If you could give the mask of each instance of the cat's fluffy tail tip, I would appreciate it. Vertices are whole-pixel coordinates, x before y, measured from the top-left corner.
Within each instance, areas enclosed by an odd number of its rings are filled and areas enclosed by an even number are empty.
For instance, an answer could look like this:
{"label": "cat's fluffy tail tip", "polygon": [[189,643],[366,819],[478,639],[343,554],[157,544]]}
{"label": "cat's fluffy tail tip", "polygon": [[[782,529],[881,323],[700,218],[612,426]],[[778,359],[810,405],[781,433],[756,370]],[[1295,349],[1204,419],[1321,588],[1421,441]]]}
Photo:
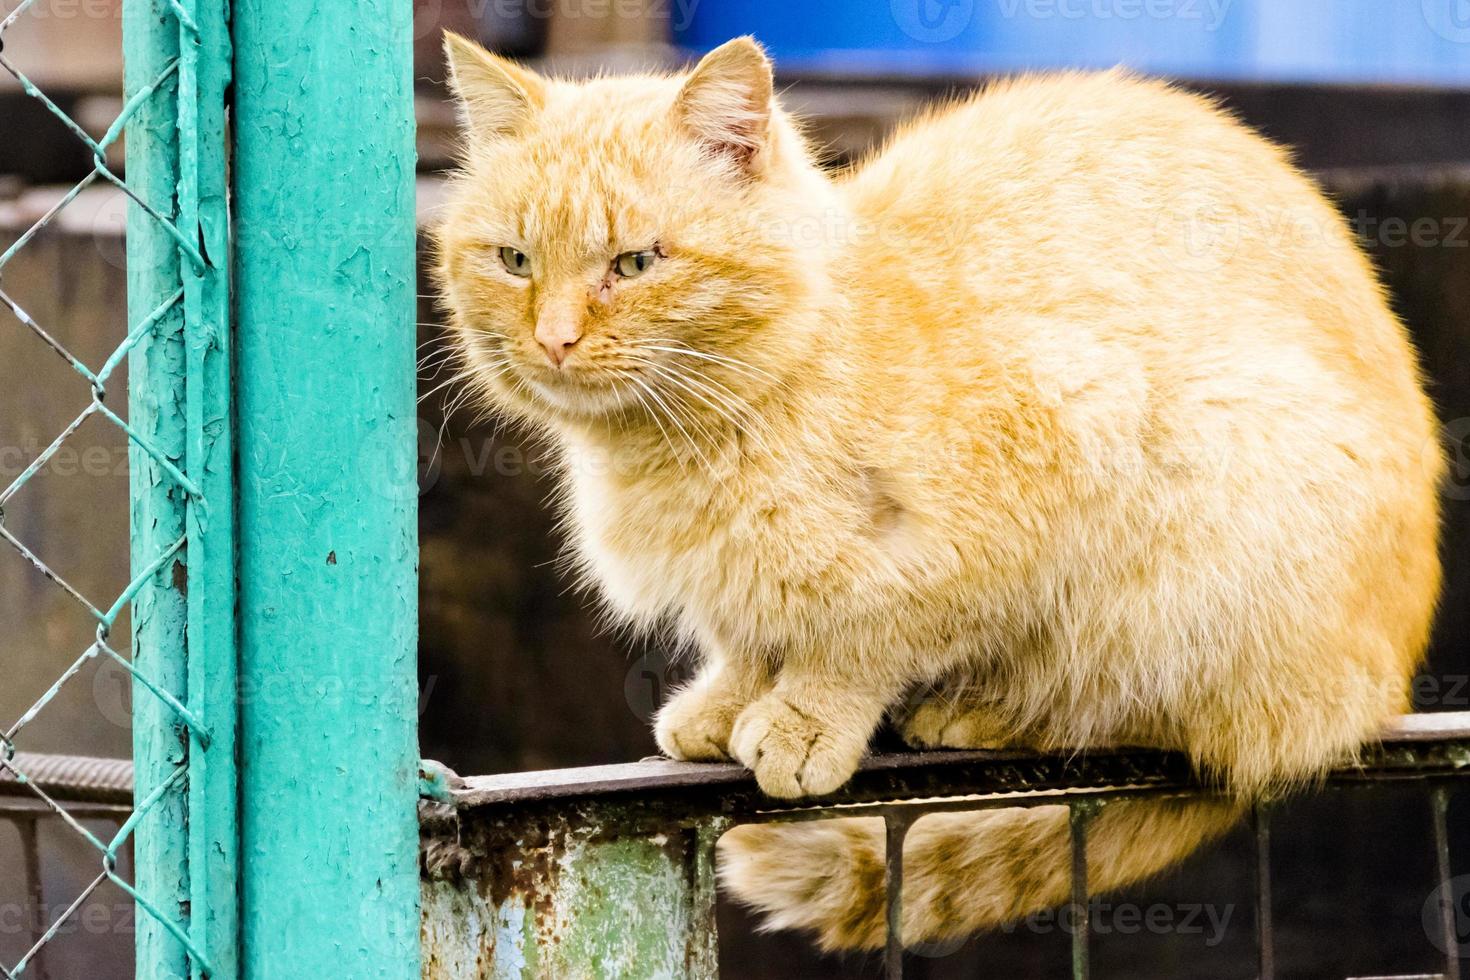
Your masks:
{"label": "cat's fluffy tail tip", "polygon": [[820,947],[827,951],[881,948],[886,932],[883,916],[886,895],[882,819],[864,818],[782,825],[746,825],[734,827],[721,838],[718,847],[718,870],[721,886],[737,900],[763,914],[761,931],[796,929],[811,933]]}

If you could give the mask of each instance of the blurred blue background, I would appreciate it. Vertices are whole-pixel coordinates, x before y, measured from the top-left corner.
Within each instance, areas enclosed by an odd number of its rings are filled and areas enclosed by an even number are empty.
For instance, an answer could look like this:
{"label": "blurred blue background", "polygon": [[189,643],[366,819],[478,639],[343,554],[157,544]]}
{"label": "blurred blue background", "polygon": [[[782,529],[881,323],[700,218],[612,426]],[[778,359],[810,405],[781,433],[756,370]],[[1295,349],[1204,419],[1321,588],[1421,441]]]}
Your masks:
{"label": "blurred blue background", "polygon": [[739,0],[670,0],[675,43],[692,52],[704,51],[738,34],[755,34],[787,70],[853,75],[954,75],[1047,68],[1129,66],[1152,73],[1202,79],[1465,85],[1470,82],[1470,0],[860,0]]}

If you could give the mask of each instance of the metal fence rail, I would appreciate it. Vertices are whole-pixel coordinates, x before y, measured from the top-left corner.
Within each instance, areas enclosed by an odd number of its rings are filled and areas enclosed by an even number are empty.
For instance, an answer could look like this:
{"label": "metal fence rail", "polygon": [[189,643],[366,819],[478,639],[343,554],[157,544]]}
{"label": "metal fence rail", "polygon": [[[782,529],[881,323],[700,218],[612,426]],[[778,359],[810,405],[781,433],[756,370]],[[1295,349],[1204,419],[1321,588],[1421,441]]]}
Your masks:
{"label": "metal fence rail", "polygon": [[17,752],[14,769],[0,770],[0,821],[14,825],[22,848],[23,890],[37,913],[25,916],[31,950],[28,962],[20,966],[15,975],[35,976],[36,980],[52,980],[57,976],[49,967],[45,937],[57,924],[43,922],[39,914],[49,906],[40,846],[40,825],[55,818],[53,811],[26,785],[18,781],[15,771],[23,771],[54,802],[63,806],[74,820],[107,823],[116,829],[125,826],[133,809],[133,764],[128,760],[38,755]]}
{"label": "metal fence rail", "polygon": [[[602,975],[714,976],[718,957],[713,921],[715,842],[728,827],[745,823],[881,817],[887,826],[888,940],[884,959],[889,978],[904,975],[900,931],[903,838],[915,821],[928,813],[1065,805],[1071,812],[1073,977],[1089,977],[1091,944],[1086,859],[1087,826],[1099,809],[1119,799],[1200,796],[1214,791],[1198,781],[1185,758],[1167,753],[1122,750],[1061,756],[1011,751],[922,752],[873,756],[839,794],[812,800],[773,800],[761,795],[743,767],[666,761],[465,779],[430,770],[429,789],[438,802],[425,804],[425,958],[431,976],[576,975],[576,965],[560,959],[565,949],[596,950]],[[1431,793],[1424,838],[1434,848],[1439,878],[1444,980],[1460,980],[1460,965],[1451,896],[1446,808],[1451,787],[1470,776],[1470,712],[1406,716],[1354,764],[1329,774],[1325,787],[1414,782]],[[1269,805],[1254,811],[1256,934],[1259,978],[1274,977]],[[651,949],[664,959],[643,960]]]}

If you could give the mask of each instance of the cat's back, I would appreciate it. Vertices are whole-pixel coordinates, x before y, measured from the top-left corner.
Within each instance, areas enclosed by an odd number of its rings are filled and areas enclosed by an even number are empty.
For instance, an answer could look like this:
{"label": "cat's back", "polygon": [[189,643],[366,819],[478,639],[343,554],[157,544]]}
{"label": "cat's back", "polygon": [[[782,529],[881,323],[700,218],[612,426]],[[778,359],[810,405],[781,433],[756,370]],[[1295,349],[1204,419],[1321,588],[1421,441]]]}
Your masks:
{"label": "cat's back", "polygon": [[1219,373],[1212,361],[1252,382],[1273,363],[1308,362],[1327,387],[1347,387],[1408,412],[1421,430],[1427,417],[1408,340],[1345,220],[1283,151],[1206,98],[1161,82],[1118,71],[1027,76],[1003,82],[909,123],[877,154],[838,182],[866,234],[867,266],[890,272],[855,283],[867,307],[950,350],[970,349],[977,370],[997,349],[1036,348],[1046,363],[1096,360],[1097,350],[1125,351],[1153,372],[1181,377]]}
{"label": "cat's back", "polygon": [[[1040,217],[1037,208],[1088,207],[1084,213],[1052,214],[1055,224],[1070,219],[1074,232],[1085,231],[1085,223],[1116,207],[1126,226],[1142,211],[1154,211],[1192,188],[1199,193],[1248,182],[1269,196],[1281,189],[1261,185],[1283,179],[1293,185],[1285,190],[1298,193],[1304,185],[1281,151],[1207,100],[1163,82],[1116,70],[1102,73],[1073,72],[1021,77],[996,83],[978,93],[937,108],[903,126],[879,152],[849,173],[844,185],[859,215],[868,219],[933,225],[993,218],[977,230],[1001,233],[1000,219]],[[1046,228],[1008,230],[1040,238]]]}
{"label": "cat's back", "polygon": [[1284,151],[1245,126],[1208,99],[1157,80],[1118,71],[1025,76],[1001,82],[912,121],[872,158],[855,169],[841,185],[860,220],[881,232],[870,239],[878,247],[923,248],[941,262],[949,262],[971,280],[991,274],[990,290],[1034,290],[1024,271],[1042,269],[1085,290],[1097,287],[1108,269],[1126,269],[1136,285],[1173,275],[1218,283],[1235,274],[1248,282],[1261,255],[1250,248],[1264,237],[1273,251],[1347,242],[1341,221],[1310,180],[1293,167]]}

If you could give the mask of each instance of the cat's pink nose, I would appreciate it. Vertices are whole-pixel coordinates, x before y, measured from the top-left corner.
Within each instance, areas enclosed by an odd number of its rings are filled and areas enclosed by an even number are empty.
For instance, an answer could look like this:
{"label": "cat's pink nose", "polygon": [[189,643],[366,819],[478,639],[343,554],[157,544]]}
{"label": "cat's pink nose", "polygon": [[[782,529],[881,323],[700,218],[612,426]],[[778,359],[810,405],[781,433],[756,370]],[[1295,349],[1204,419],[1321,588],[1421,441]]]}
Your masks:
{"label": "cat's pink nose", "polygon": [[581,339],[582,333],[580,325],[575,320],[565,317],[543,317],[538,322],[534,335],[536,340],[545,351],[553,367],[560,368],[575,344]]}

